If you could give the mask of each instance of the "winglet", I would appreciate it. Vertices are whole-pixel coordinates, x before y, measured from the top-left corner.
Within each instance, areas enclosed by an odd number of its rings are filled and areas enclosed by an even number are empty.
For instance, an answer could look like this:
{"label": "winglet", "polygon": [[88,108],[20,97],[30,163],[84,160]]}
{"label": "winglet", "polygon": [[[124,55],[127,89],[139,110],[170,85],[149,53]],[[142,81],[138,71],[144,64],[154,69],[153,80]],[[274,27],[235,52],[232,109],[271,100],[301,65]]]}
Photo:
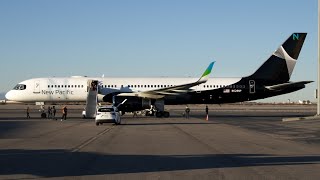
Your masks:
{"label": "winglet", "polygon": [[210,75],[212,69],[215,62],[216,61],[211,62],[205,71],[202,75],[200,79],[197,81],[202,83],[205,82],[209,79],[209,75]]}

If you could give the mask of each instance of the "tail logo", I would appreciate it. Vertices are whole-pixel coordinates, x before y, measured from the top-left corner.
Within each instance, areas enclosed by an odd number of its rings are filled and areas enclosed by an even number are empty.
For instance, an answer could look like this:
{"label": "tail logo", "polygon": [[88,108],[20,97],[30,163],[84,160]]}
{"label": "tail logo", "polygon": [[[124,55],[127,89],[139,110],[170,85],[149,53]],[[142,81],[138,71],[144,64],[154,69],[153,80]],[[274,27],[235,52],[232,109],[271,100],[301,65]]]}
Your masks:
{"label": "tail logo", "polygon": [[293,34],[293,40],[299,40],[299,34]]}

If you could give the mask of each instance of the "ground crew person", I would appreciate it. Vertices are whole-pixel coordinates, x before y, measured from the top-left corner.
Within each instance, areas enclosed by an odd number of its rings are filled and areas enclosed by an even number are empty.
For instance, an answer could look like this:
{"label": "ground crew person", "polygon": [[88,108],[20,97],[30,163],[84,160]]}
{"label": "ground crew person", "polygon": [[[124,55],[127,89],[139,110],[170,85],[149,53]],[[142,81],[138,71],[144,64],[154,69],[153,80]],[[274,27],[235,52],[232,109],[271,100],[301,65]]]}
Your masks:
{"label": "ground crew person", "polygon": [[49,105],[47,111],[48,115],[47,118],[50,119],[52,118],[52,111],[50,106]]}
{"label": "ground crew person", "polygon": [[28,106],[26,111],[27,115],[27,119],[30,119],[29,110],[29,106]]}
{"label": "ground crew person", "polygon": [[52,109],[52,116],[53,114],[52,118],[56,120],[58,119],[55,119],[56,111],[55,106],[53,106]]}
{"label": "ground crew person", "polygon": [[67,114],[67,108],[65,105],[62,110],[63,115],[61,121],[64,120],[66,120]]}
{"label": "ground crew person", "polygon": [[189,118],[190,108],[187,106],[186,107],[185,112],[185,116],[188,120]]}

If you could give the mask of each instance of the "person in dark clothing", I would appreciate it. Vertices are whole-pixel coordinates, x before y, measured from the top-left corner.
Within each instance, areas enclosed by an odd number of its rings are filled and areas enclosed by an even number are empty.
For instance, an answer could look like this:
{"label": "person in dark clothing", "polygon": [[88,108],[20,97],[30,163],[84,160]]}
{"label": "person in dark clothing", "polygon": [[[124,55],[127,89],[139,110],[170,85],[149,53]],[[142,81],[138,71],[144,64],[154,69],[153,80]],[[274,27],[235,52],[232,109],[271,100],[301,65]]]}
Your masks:
{"label": "person in dark clothing", "polygon": [[29,107],[27,107],[27,112],[26,110],[27,115],[27,119],[30,119],[29,111]]}
{"label": "person in dark clothing", "polygon": [[52,108],[52,119],[58,120],[55,118],[56,113],[56,110],[54,105]]}
{"label": "person in dark clothing", "polygon": [[185,118],[189,119],[190,115],[189,117],[190,109],[187,105],[186,107],[185,112]]}
{"label": "person in dark clothing", "polygon": [[67,116],[67,108],[65,105],[62,110],[63,115],[61,121],[64,120],[66,120]]}
{"label": "person in dark clothing", "polygon": [[206,104],[206,110],[205,108],[206,111],[206,115],[208,115],[208,106]]}
{"label": "person in dark clothing", "polygon": [[52,118],[52,110],[50,106],[48,106],[47,114],[48,112],[47,118],[50,119]]}

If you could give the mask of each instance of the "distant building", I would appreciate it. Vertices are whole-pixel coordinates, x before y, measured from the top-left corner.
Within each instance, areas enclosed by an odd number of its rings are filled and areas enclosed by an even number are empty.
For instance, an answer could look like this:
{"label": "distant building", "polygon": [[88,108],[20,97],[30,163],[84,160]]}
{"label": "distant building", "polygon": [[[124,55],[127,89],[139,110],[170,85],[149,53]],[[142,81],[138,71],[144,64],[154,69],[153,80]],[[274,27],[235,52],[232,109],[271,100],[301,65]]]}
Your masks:
{"label": "distant building", "polygon": [[299,100],[298,103],[301,104],[312,104],[310,100]]}

